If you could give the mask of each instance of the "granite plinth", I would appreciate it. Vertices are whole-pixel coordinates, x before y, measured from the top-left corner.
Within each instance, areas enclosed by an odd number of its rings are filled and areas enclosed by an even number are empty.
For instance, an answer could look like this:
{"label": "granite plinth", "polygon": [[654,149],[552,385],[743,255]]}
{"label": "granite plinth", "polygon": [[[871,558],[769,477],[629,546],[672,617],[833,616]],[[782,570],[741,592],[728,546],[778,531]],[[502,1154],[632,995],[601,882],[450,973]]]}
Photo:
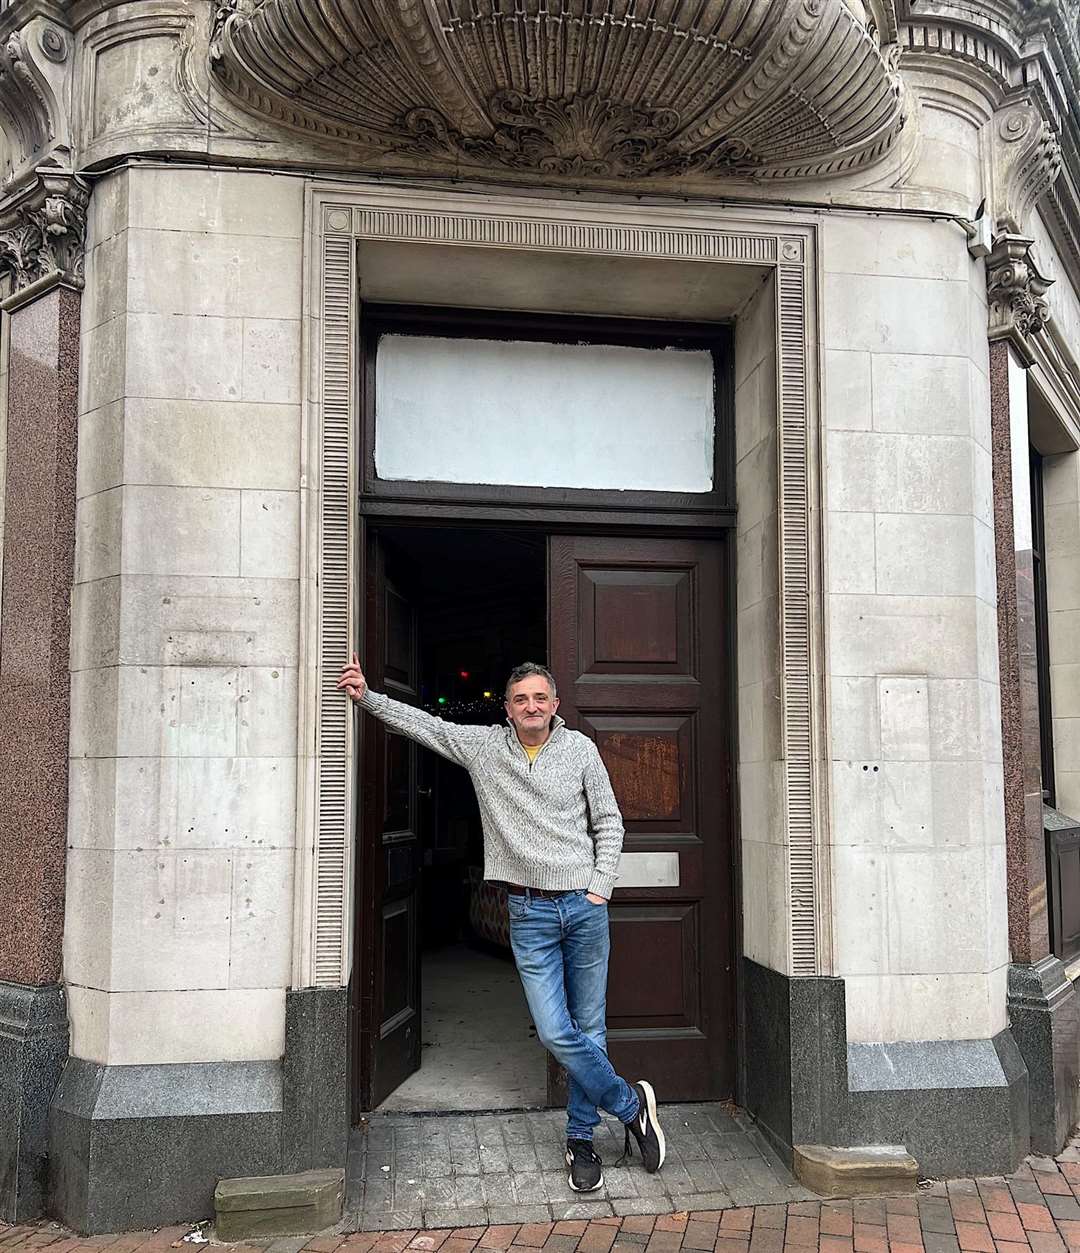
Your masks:
{"label": "granite plinth", "polygon": [[970,1174],[1004,1174],[1013,1172],[1030,1149],[1027,1070],[1009,1030],[989,1040],[929,1041],[847,1045],[849,1088],[846,1114],[847,1144],[878,1144],[888,1139],[903,1143],[927,1175],[939,1178]]}
{"label": "granite plinth", "polygon": [[215,1188],[219,1179],[281,1172],[282,1084],[280,1062],[233,1062],[109,1067],[72,1057],[66,1066],[50,1110],[50,1211],[64,1223],[85,1235],[148,1228],[213,1217]]}
{"label": "granite plinth", "polygon": [[64,993],[62,986],[27,986],[0,982],[0,1220],[13,1224],[32,1220],[45,1212],[49,1105],[68,1054],[68,1026]]}
{"label": "granite plinth", "polygon": [[283,1105],[284,1109],[283,1168],[287,1173],[345,1165],[349,1132],[349,1076],[351,1071],[347,988],[311,988],[289,991],[286,995],[285,1046],[283,1066]]}
{"label": "granite plinth", "polygon": [[791,1164],[794,1144],[824,1144],[850,1148],[902,1143],[927,1174],[1004,1173],[1014,1169],[1029,1147],[1028,1074],[1016,1044],[1008,1030],[991,1040],[933,1041],[881,1044],[847,1044],[843,980],[820,977],[792,979],[743,959],[747,1048],[743,1100],[776,1151]]}
{"label": "granite plinth", "polygon": [[789,1165],[792,1160],[792,1146],[797,1143],[840,1143],[840,1127],[837,1121],[840,1094],[846,1090],[844,1045],[846,1040],[844,981],[825,977],[792,979],[744,958],[743,975],[746,1044],[743,1101],[754,1114],[763,1133]]}
{"label": "granite plinth", "polygon": [[1008,1007],[1012,1033],[1028,1072],[1032,1150],[1047,1155],[1053,1155],[1060,1151],[1071,1129],[1080,1119],[1080,1093],[1078,1089],[1080,1062],[1080,1000],[1059,959],[1050,957],[1031,965],[1010,965],[1008,976]]}

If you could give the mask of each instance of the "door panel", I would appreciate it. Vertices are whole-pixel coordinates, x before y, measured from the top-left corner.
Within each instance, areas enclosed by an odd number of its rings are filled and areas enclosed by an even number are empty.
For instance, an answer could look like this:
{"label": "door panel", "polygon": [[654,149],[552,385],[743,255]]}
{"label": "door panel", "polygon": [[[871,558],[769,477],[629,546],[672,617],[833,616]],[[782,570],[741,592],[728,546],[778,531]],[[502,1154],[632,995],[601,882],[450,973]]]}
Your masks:
{"label": "door panel", "polygon": [[[358,931],[363,938],[360,959],[359,1100],[362,1109],[373,1109],[420,1065],[421,1036],[420,935],[421,810],[418,794],[418,748],[408,739],[391,733],[374,718],[363,719],[362,763],[361,870]],[[370,534],[367,547],[365,636],[362,660],[372,687],[406,703],[419,703],[417,615],[406,593],[387,571],[387,555],[377,535]]]}
{"label": "door panel", "polygon": [[[732,965],[733,939],[730,818],[731,748],[724,592],[725,548],[721,541],[556,536],[549,542],[549,615],[550,659],[567,723],[593,738],[607,767],[625,821],[625,851],[666,853],[678,857],[678,886],[616,888],[610,909],[612,944],[608,999],[608,1048],[615,1066],[626,1078],[650,1077],[664,1101],[718,1099],[733,1094],[735,1034]],[[560,1086],[553,1080],[550,1095],[557,1100]]]}
{"label": "door panel", "polygon": [[635,570],[579,567],[577,597],[581,612],[580,675],[617,674],[631,675],[689,673],[691,576],[687,570]]}
{"label": "door panel", "polygon": [[691,719],[682,715],[668,716],[658,715],[609,717],[584,715],[579,728],[593,738],[607,767],[625,822],[635,822],[635,836],[646,830],[671,832],[681,830],[692,834],[694,801],[690,785],[693,748]]}

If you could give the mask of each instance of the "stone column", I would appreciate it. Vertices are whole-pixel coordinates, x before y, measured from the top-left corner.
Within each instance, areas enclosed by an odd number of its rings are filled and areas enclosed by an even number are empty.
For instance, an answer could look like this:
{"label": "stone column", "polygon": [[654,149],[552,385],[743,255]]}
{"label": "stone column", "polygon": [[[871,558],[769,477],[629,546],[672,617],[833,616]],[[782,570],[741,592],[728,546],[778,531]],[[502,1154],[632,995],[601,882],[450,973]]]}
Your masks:
{"label": "stone column", "polygon": [[0,262],[8,271],[16,292],[4,302],[9,348],[2,598],[0,602],[0,794],[0,862],[4,867],[0,924],[0,1218],[16,1222],[39,1215],[44,1201],[48,1108],[69,1048],[61,968],[67,822],[67,764],[69,717],[69,608],[73,569],[77,394],[82,240],[88,191],[75,177],[49,172],[0,210]]}
{"label": "stone column", "polygon": [[987,261],[990,333],[991,418],[1003,761],[1008,883],[1008,924],[1011,955],[1008,982],[1008,1005],[1013,1034],[1028,1069],[1032,1148],[1042,1153],[1058,1152],[1077,1117],[1077,1064],[1074,1043],[1077,1033],[1078,1001],[1061,962],[1050,953],[1043,816],[1035,621],[1026,369],[1032,364],[1030,338],[1042,331],[1049,313],[1043,296],[1049,285],[1039,273],[1030,255],[1031,240],[1015,234],[1000,234]]}

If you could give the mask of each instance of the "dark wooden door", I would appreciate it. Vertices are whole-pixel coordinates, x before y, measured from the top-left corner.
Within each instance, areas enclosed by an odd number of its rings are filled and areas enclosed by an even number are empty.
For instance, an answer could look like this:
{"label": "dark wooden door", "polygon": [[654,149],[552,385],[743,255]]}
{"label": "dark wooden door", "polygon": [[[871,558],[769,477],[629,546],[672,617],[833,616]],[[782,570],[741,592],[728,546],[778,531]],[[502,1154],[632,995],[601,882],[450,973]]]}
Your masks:
{"label": "dark wooden door", "polygon": [[[610,910],[612,946],[607,1010],[609,1053],[616,1068],[626,1079],[649,1078],[662,1100],[706,1100],[733,1096],[735,1045],[731,871],[731,756],[728,615],[725,606],[725,546],[721,541],[553,536],[549,545],[549,657],[566,723],[593,738],[608,769],[626,828],[621,886],[616,887]],[[636,879],[663,886],[628,886]]]}
{"label": "dark wooden door", "polygon": [[[362,722],[360,866],[358,931],[360,976],[359,1087],[361,1109],[373,1109],[420,1065],[421,1043],[420,925],[422,843],[420,836],[423,808],[417,746],[407,739],[391,733],[377,720],[366,715]],[[369,533],[367,547],[364,649],[360,657],[371,687],[403,702],[419,703],[419,647],[417,614],[398,572],[388,573],[386,549],[376,533]]]}

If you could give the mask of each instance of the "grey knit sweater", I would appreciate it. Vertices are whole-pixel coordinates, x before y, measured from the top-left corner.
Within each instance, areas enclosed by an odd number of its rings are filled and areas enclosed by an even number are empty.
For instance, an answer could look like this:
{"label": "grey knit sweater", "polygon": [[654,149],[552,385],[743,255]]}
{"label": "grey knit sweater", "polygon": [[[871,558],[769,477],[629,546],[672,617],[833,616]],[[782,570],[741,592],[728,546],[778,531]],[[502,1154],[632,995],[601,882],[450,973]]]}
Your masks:
{"label": "grey knit sweater", "polygon": [[392,729],[468,769],[478,799],[484,834],[486,879],[551,890],[585,889],[609,899],[612,894],[623,840],[623,824],[605,767],[591,738],[566,727],[562,719],[555,716],[549,738],[531,763],[512,726],[453,725],[412,706],[367,689],[359,704]]}

